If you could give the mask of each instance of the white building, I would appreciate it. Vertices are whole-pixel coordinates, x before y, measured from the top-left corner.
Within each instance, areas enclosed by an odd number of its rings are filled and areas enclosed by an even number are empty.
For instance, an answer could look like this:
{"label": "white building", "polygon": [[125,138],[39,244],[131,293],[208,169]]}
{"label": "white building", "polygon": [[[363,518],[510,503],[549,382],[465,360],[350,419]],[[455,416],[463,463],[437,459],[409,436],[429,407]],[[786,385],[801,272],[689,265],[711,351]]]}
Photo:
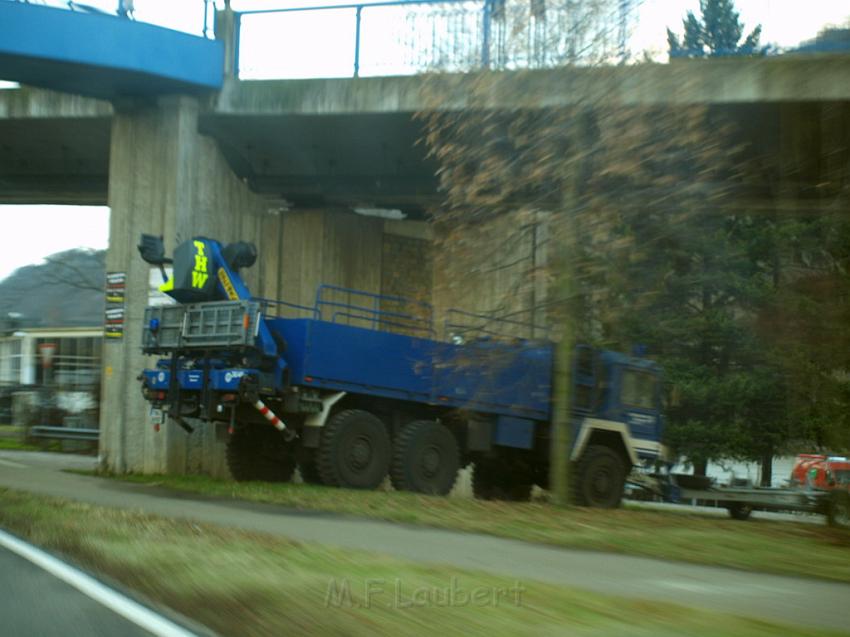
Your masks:
{"label": "white building", "polygon": [[[100,383],[101,353],[104,330],[100,327],[65,327],[61,328],[23,328],[0,338],[0,385],[7,386],[30,385],[43,385],[46,379],[56,388],[70,390],[96,390]],[[48,369],[45,365],[46,350],[51,344],[55,346]]]}

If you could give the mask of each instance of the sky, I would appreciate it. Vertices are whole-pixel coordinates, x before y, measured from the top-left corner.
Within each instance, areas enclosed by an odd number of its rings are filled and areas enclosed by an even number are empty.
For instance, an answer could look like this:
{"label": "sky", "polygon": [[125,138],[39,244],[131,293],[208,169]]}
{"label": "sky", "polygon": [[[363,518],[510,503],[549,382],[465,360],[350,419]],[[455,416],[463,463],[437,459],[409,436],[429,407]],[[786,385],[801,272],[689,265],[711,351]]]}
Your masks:
{"label": "sky", "polygon": [[[242,59],[243,77],[345,77],[351,74],[354,44],[353,36],[354,12],[348,8],[329,11],[258,16],[243,20]],[[0,220],[5,221],[0,238],[0,280],[20,266],[41,262],[45,256],[75,247],[106,248],[108,240],[108,208],[102,207],[47,206],[0,206]],[[813,37],[826,25],[847,25],[850,18],[850,2],[842,0],[737,0],[735,4],[748,31],[758,24],[763,26],[762,42],[790,47]],[[666,27],[681,34],[681,21],[688,10],[698,12],[699,0],[643,0],[631,41],[633,52],[646,50],[661,58],[666,50]],[[363,11],[362,32],[364,74],[404,72],[395,54],[368,47],[367,43],[380,41],[384,33],[405,26],[403,13],[395,9]],[[135,0],[136,19],[199,34],[203,27],[203,0]],[[231,0],[235,10],[242,10],[350,3],[315,0]],[[85,0],[85,4],[113,11],[118,0]],[[42,5],[67,5],[63,0],[41,0]]]}
{"label": "sky", "polygon": [[29,264],[42,262],[43,257],[75,247],[87,247],[97,249],[105,249],[108,243],[109,211],[107,207],[45,205],[41,206],[0,206],[0,216],[4,230],[0,234],[0,279],[5,278],[17,268]]}

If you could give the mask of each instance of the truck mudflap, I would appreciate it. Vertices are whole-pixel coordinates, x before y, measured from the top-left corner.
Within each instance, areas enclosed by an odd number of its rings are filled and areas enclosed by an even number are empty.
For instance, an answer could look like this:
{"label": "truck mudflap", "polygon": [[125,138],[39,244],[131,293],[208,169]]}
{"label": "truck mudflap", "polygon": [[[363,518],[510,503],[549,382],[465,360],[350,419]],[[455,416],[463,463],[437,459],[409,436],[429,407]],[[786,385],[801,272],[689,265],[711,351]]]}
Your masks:
{"label": "truck mudflap", "polygon": [[[260,374],[259,370],[242,368],[230,368],[228,369],[214,369],[209,371],[209,382],[208,389],[215,391],[226,391],[237,392],[244,376],[256,376]],[[143,382],[148,389],[156,391],[169,391],[171,384],[171,370],[157,369],[143,371]],[[195,390],[199,391],[203,389],[203,370],[178,370],[177,374],[178,386],[184,390]]]}

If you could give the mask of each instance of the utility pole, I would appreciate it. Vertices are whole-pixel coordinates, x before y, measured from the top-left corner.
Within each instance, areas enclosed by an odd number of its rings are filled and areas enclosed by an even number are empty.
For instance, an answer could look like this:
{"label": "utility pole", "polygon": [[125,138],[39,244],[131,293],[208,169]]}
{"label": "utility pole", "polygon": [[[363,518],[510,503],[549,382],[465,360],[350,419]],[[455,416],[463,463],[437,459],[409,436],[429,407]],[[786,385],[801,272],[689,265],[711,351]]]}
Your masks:
{"label": "utility pole", "polygon": [[582,197],[585,182],[590,173],[589,163],[591,156],[593,118],[591,109],[585,107],[573,117],[574,132],[571,145],[572,161],[567,162],[567,169],[571,172],[565,177],[560,209],[553,217],[552,239],[554,243],[549,264],[553,269],[547,300],[550,307],[554,307],[558,339],[555,347],[553,364],[550,457],[550,488],[555,506],[570,506],[572,500],[571,455],[573,444],[573,361],[578,334],[579,287],[577,281],[577,265],[579,258],[579,243]]}
{"label": "utility pole", "polygon": [[570,456],[572,447],[572,361],[576,343],[574,266],[575,258],[575,207],[569,205],[576,197],[569,194],[564,197],[564,205],[559,213],[553,216],[553,222],[556,226],[553,230],[554,248],[550,263],[555,269],[548,294],[550,303],[555,307],[558,339],[555,345],[553,365],[550,455],[550,488],[555,506],[567,507],[571,502]]}

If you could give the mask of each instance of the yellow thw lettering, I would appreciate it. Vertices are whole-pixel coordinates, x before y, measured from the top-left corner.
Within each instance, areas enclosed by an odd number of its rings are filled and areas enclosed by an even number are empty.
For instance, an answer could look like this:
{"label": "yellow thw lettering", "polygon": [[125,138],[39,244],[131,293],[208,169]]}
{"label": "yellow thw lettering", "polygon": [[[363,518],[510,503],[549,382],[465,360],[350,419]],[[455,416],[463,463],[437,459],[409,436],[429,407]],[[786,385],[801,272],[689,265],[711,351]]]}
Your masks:
{"label": "yellow thw lettering", "polygon": [[201,289],[205,284],[209,274],[192,271],[192,283],[193,287]]}

